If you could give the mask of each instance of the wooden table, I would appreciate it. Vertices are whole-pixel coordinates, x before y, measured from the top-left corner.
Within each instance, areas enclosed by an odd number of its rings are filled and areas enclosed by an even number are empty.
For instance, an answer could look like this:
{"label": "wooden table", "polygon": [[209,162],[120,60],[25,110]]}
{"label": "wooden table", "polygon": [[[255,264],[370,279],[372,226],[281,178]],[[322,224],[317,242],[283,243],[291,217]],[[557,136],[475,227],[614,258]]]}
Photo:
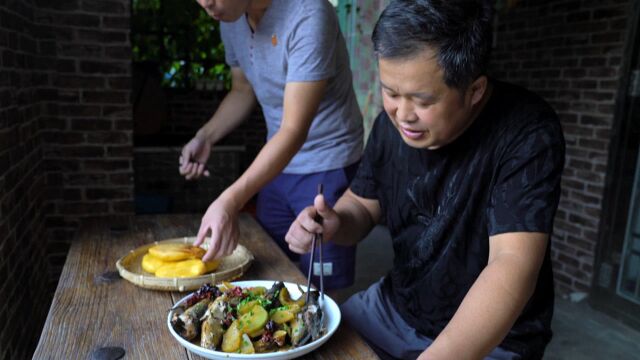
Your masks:
{"label": "wooden table", "polygon": [[[185,236],[194,236],[198,229],[200,217],[195,215],[164,215],[160,216],[137,216],[115,222],[97,221],[85,224],[80,230],[70,249],[39,343],[33,359],[92,359],[103,347],[119,347],[125,350],[125,359],[203,359],[183,348],[170,334],[166,325],[167,310],[187,293],[154,291],[138,287],[122,279],[117,275],[115,264],[117,259],[137,247],[157,240]],[[255,261],[242,279],[259,280],[264,279],[306,283],[306,278],[250,216],[243,214],[240,219],[241,237],[239,241],[255,255]],[[343,322],[338,330],[326,344],[303,358],[308,359],[377,359],[376,355],[360,337]]]}

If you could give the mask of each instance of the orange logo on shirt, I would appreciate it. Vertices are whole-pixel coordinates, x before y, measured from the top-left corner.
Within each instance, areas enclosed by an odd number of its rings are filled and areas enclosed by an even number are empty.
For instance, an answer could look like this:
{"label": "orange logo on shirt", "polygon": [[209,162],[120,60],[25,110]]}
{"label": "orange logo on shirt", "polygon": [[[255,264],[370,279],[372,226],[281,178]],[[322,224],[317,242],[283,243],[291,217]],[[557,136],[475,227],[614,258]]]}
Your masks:
{"label": "orange logo on shirt", "polygon": [[275,34],[273,34],[271,38],[271,42],[274,47],[277,46],[278,42],[277,38]]}

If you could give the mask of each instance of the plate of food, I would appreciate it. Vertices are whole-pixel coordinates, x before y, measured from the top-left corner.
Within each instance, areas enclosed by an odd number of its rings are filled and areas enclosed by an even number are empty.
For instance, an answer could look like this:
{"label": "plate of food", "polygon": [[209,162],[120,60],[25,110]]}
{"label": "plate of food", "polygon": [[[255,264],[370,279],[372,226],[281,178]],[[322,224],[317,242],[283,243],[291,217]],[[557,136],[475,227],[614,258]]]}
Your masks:
{"label": "plate of food", "polygon": [[307,287],[288,282],[259,280],[261,281],[242,281],[215,286],[205,285],[195,292],[179,300],[169,312],[167,319],[167,325],[172,336],[183,346],[190,351],[207,359],[240,359],[244,360],[263,359],[280,360],[297,358],[314,350],[322,345],[335,333],[341,320],[340,310],[335,301],[325,294],[322,298],[317,290],[312,290],[309,294],[307,303]]}
{"label": "plate of food", "polygon": [[219,260],[204,263],[201,259],[207,250],[208,238],[201,247],[192,246],[196,239],[195,237],[183,237],[159,241],[141,246],[131,251],[116,262],[116,266],[121,276],[125,279],[140,287],[157,290],[178,291],[196,290],[206,283],[216,283],[233,280],[243,275],[249,267],[254,258],[250,251],[242,245],[238,245],[232,254]]}

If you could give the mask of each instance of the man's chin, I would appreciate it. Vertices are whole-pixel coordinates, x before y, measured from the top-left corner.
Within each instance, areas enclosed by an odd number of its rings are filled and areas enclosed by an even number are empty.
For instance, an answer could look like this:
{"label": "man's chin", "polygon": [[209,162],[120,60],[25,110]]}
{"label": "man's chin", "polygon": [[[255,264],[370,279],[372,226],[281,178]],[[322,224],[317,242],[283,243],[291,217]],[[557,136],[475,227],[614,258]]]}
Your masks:
{"label": "man's chin", "polygon": [[413,148],[420,149],[429,149],[434,145],[430,142],[428,138],[428,134],[424,134],[421,138],[417,139],[413,139],[402,134],[402,131],[399,131],[401,137],[404,143]]}

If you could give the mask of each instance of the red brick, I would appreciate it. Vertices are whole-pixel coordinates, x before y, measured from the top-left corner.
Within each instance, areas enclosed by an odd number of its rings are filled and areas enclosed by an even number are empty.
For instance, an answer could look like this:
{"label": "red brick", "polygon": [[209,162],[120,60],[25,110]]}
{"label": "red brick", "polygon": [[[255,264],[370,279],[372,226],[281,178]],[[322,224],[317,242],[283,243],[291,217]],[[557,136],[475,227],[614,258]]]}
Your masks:
{"label": "red brick", "polygon": [[622,18],[628,15],[627,12],[628,10],[624,7],[609,7],[607,8],[603,8],[597,9],[593,11],[593,19],[597,20],[601,19],[618,18]]}
{"label": "red brick", "polygon": [[87,140],[89,143],[96,144],[131,144],[131,140],[130,135],[126,132],[107,131],[109,132],[91,132],[86,134]]}
{"label": "red brick", "polygon": [[114,185],[130,185],[134,183],[134,174],[132,173],[119,173],[117,174],[110,174],[109,177],[109,182]]}
{"label": "red brick", "polygon": [[57,13],[55,16],[56,20],[55,21],[59,24],[65,24],[66,26],[79,27],[98,27],[100,24],[100,16],[92,15],[84,13]]}
{"label": "red brick", "polygon": [[99,119],[94,119],[85,118],[81,119],[70,119],[71,125],[71,130],[78,131],[104,131],[111,130],[113,126],[113,121],[109,120]]}
{"label": "red brick", "polygon": [[[104,202],[65,202],[61,203],[59,207],[62,212],[69,215],[84,215],[104,213],[108,212],[108,203]],[[69,239],[73,237],[72,232],[65,231],[63,237]]]}
{"label": "red brick", "polygon": [[571,196],[576,200],[580,202],[588,205],[592,205],[599,206],[600,204],[600,198],[595,196],[589,195],[582,192],[576,191],[571,191]]}
{"label": "red brick", "polygon": [[60,45],[60,50],[58,55],[62,56],[71,57],[94,58],[98,58],[103,56],[103,47],[99,45],[95,44],[86,44],[69,43]]}
{"label": "red brick", "polygon": [[83,102],[88,103],[114,104],[120,104],[128,102],[128,97],[129,93],[121,91],[106,91],[83,91]]}
{"label": "red brick", "polygon": [[[59,73],[74,73],[77,71],[76,62],[75,60],[63,59],[56,59],[58,60],[54,62],[56,71]],[[40,59],[47,62],[48,63],[50,63],[51,59]]]}
{"label": "red brick", "polygon": [[126,45],[122,46],[111,46],[105,47],[105,55],[113,59],[130,59],[132,56],[132,51],[130,46]]}
{"label": "red brick", "polygon": [[108,80],[108,87],[112,89],[119,90],[123,90],[130,91],[132,86],[132,81],[130,77],[110,77]]}
{"label": "red brick", "polygon": [[63,116],[78,117],[97,117],[101,115],[101,109],[99,106],[79,105],[58,105],[59,115]]}
{"label": "red brick", "polygon": [[91,200],[103,200],[126,199],[131,199],[132,195],[131,189],[127,188],[89,188],[85,190],[86,199]]}
{"label": "red brick", "polygon": [[80,91],[76,90],[68,90],[62,89],[58,91],[57,96],[57,100],[62,103],[79,103],[80,101]]}
{"label": "red brick", "polygon": [[83,29],[77,31],[77,37],[80,42],[94,43],[98,43],[104,45],[110,43],[126,43],[128,34],[128,32],[118,31],[94,30],[81,30]]}
{"label": "red brick", "polygon": [[88,88],[86,89],[102,88],[105,83],[105,79],[102,77],[91,76],[77,75],[62,75],[57,77],[54,83],[56,86],[66,88]]}
{"label": "red brick", "polygon": [[53,2],[49,0],[35,0],[34,2],[40,10],[41,9],[64,10],[66,11],[79,9],[79,0],[57,0]]}
{"label": "red brick", "polygon": [[47,143],[52,144],[63,144],[68,145],[85,143],[85,134],[80,132],[60,131],[47,131],[43,133],[43,138]]}
{"label": "red brick", "polygon": [[103,16],[103,27],[109,29],[130,29],[130,18],[127,16]]}
{"label": "red brick", "polygon": [[103,146],[81,145],[83,146],[74,145],[72,146],[59,146],[47,151],[46,153],[48,157],[55,158],[63,158],[67,159],[74,158],[100,158],[104,157],[105,153],[105,149]]}
{"label": "red brick", "polygon": [[88,160],[84,162],[85,170],[88,172],[100,171],[99,172],[105,171],[107,172],[116,171],[127,171],[131,170],[131,162],[128,160]]}
{"label": "red brick", "polygon": [[123,214],[133,214],[135,211],[135,209],[133,201],[129,200],[129,201],[112,202],[113,211],[114,213]]}
{"label": "red brick", "polygon": [[73,174],[69,173],[64,176],[64,181],[66,185],[75,186],[95,186],[105,184],[107,183],[107,175],[103,174],[89,174],[85,173],[79,174]]}
{"label": "red brick", "polygon": [[127,146],[108,146],[107,149],[107,156],[117,158],[123,157],[127,158],[131,158],[133,155],[133,147],[129,145],[125,145]]}
{"label": "red brick", "polygon": [[97,0],[82,0],[82,4],[81,8],[85,11],[90,12],[101,14],[124,14],[128,10],[128,6],[129,2],[119,1]]}
{"label": "red brick", "polygon": [[104,61],[80,61],[80,71],[86,74],[128,74],[130,69],[130,65],[124,62]]}

